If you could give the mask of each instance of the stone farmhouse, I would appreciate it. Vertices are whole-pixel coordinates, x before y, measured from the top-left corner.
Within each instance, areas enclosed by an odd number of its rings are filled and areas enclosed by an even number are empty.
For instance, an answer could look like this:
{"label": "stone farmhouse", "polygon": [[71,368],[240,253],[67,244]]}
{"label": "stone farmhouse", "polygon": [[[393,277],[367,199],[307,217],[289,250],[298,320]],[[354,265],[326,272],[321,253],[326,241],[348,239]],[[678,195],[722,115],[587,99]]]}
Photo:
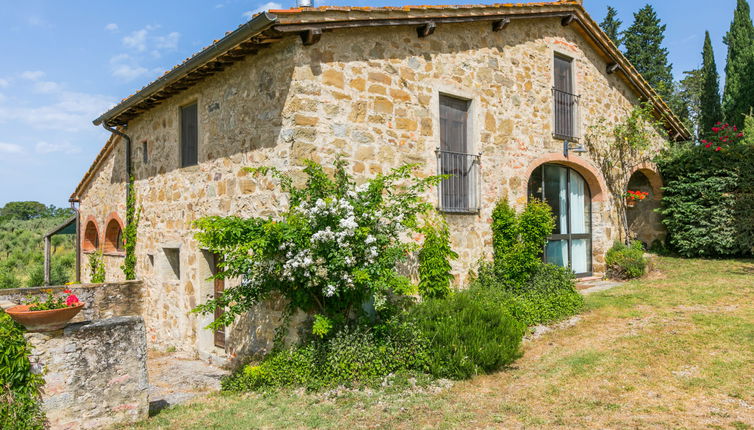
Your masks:
{"label": "stone farmhouse", "polygon": [[[266,165],[296,171],[306,158],[328,164],[342,153],[358,177],[369,177],[406,163],[421,163],[423,175],[452,174],[429,198],[444,213],[451,228],[453,247],[461,257],[454,263],[459,284],[491,250],[490,215],[496,201],[505,197],[521,208],[531,195],[548,200],[559,221],[545,252],[546,261],[570,267],[581,277],[604,272],[604,254],[618,234],[613,202],[604,179],[586,152],[577,150],[586,129],[601,120],[617,124],[641,101],[652,102],[671,139],[688,140],[688,131],[586,12],[579,1],[558,1],[550,3],[362,8],[329,7],[274,10],[260,14],[129,97],[94,121],[113,133],[70,198],[79,204],[80,257],[102,249],[109,283],[122,280],[123,244],[128,178],[133,175],[136,203],[141,209],[136,250],[138,279],[143,281],[147,335],[152,344],[195,353],[212,361],[269,348],[283,308],[282,303],[266,303],[224,333],[203,329],[213,318],[189,313],[194,306],[231,284],[208,279],[216,268],[215,257],[197,244],[191,222],[208,215],[275,216],[286,206],[275,181],[245,174],[242,167]],[[664,235],[654,214],[646,210],[630,214],[643,241],[650,243]],[[650,192],[650,209],[659,197],[661,180],[650,164],[634,173],[633,184]],[[656,150],[667,143],[658,134],[653,145]],[[91,273],[83,266],[81,279],[88,282]]]}

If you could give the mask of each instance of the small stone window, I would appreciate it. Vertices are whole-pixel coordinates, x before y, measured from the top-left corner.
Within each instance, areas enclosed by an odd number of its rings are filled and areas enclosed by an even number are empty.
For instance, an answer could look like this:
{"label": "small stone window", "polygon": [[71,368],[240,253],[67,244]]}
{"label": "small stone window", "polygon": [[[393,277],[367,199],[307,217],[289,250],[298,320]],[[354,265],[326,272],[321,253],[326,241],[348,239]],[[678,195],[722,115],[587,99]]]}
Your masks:
{"label": "small stone window", "polygon": [[120,253],[124,252],[124,245],[123,241],[122,228],[117,219],[111,219],[108,223],[106,227],[104,249],[104,253]]}
{"label": "small stone window", "polygon": [[84,238],[82,246],[84,252],[91,252],[96,251],[99,247],[99,233],[96,225],[93,220],[89,220],[86,225],[84,234]]}
{"label": "small stone window", "polygon": [[180,272],[180,248],[163,248],[165,259],[168,264],[163,271],[164,278],[168,279],[179,280],[181,279]]}
{"label": "small stone window", "polygon": [[149,162],[148,144],[147,141],[143,141],[142,144],[142,160],[144,165],[148,164]]}

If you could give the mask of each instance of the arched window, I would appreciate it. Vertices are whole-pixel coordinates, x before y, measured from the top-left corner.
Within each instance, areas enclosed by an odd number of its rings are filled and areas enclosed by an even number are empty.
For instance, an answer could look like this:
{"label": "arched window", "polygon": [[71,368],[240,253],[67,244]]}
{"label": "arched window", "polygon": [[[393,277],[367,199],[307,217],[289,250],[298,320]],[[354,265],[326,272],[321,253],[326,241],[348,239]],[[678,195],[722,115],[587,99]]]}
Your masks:
{"label": "arched window", "polygon": [[116,253],[123,252],[124,248],[121,224],[115,219],[111,219],[107,225],[105,235],[104,252],[109,253]]}
{"label": "arched window", "polygon": [[84,233],[84,239],[82,247],[85,252],[98,250],[99,244],[99,233],[96,225],[93,220],[89,220],[86,225]]}
{"label": "arched window", "polygon": [[575,170],[563,165],[549,163],[537,167],[533,172],[529,180],[529,196],[542,200],[549,204],[555,216],[556,226],[549,238],[545,251],[545,261],[559,266],[571,268],[578,277],[590,276],[592,271],[592,257],[591,194],[587,181]]}

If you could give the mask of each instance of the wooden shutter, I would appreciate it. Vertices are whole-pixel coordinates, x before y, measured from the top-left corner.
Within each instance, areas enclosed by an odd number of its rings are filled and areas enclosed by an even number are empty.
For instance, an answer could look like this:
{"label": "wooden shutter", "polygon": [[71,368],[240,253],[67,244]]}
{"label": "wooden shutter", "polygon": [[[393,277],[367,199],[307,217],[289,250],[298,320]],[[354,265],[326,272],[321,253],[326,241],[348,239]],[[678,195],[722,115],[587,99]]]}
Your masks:
{"label": "wooden shutter", "polygon": [[556,90],[568,93],[572,93],[572,73],[571,60],[559,56],[555,56],[554,63],[555,67],[554,86]]}
{"label": "wooden shutter", "polygon": [[198,162],[198,115],[197,104],[194,104],[181,108],[181,167],[196,165]]}
{"label": "wooden shutter", "polygon": [[469,210],[469,188],[470,184],[469,171],[471,167],[468,144],[468,111],[469,101],[441,95],[440,101],[441,161],[441,175],[453,175],[449,178],[444,180],[441,185],[441,205],[444,210],[461,212]]}

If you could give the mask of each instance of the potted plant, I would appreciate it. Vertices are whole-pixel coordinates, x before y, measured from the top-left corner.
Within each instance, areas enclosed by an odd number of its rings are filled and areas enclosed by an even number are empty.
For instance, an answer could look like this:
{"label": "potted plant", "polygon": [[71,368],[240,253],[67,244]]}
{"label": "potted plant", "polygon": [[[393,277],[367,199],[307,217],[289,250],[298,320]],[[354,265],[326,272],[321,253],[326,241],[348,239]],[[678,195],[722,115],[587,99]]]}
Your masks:
{"label": "potted plant", "polygon": [[53,294],[52,290],[48,289],[46,291],[46,297],[43,301],[39,297],[33,298],[29,298],[26,303],[9,308],[5,312],[14,320],[25,327],[28,331],[36,331],[40,332],[58,330],[66,326],[70,320],[76,316],[81,310],[85,304],[79,301],[77,296],[67,289],[63,291],[64,296],[57,296]]}
{"label": "potted plant", "polygon": [[626,203],[628,207],[634,207],[638,201],[642,201],[650,194],[647,192],[627,190],[624,195],[626,199]]}

